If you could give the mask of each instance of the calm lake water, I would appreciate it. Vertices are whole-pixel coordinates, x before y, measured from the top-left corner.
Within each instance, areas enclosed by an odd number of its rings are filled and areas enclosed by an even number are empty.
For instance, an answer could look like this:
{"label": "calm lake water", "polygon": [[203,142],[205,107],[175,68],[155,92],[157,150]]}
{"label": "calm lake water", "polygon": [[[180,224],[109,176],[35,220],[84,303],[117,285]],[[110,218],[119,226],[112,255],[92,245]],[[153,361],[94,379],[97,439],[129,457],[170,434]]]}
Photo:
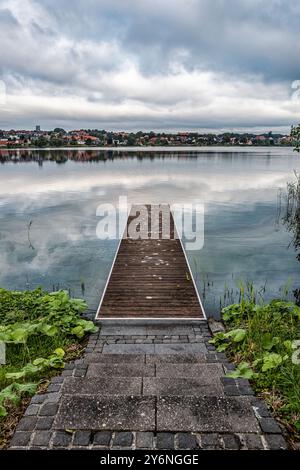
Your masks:
{"label": "calm lake water", "polygon": [[30,289],[40,286],[49,289],[66,288],[74,296],[85,296],[90,309],[96,309],[116,251],[118,240],[99,240],[96,235],[96,228],[100,218],[95,215],[98,205],[105,202],[117,203],[119,195],[127,196],[129,202],[161,203],[192,202],[204,203],[205,240],[203,250],[187,252],[207,314],[219,315],[220,303],[230,303],[238,298],[237,281],[253,281],[255,285],[267,299],[278,295],[280,288],[289,280],[290,288],[299,288],[300,268],[294,248],[291,244],[292,236],[282,223],[279,213],[283,206],[287,182],[295,180],[294,171],[300,171],[300,157],[290,149],[237,149],[207,148],[194,150],[173,150],[106,152],[98,150],[0,151],[0,286],[12,289]]}

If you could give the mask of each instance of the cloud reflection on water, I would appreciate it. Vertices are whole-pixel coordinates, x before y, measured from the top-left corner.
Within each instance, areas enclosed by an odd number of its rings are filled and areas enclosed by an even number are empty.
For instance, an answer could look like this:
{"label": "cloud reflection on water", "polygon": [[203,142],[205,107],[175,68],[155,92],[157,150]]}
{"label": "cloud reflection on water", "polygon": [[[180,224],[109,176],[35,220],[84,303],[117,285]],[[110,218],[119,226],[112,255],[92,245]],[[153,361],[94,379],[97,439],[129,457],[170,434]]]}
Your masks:
{"label": "cloud reflection on water", "polygon": [[[106,242],[96,239],[97,220],[96,211],[98,204],[105,202],[117,202],[119,195],[127,195],[129,202],[205,202],[205,245],[203,250],[196,255],[203,271],[207,272],[214,281],[214,293],[220,294],[226,281],[233,273],[263,280],[267,275],[273,290],[290,275],[299,277],[299,264],[295,261],[293,252],[287,250],[290,237],[282,227],[279,232],[275,231],[275,222],[278,188],[285,188],[286,184],[293,176],[293,169],[300,169],[299,157],[284,148],[285,156],[281,156],[275,151],[265,155],[252,154],[250,158],[241,153],[229,154],[202,154],[184,159],[168,155],[161,159],[142,159],[132,158],[93,162],[81,162],[70,160],[63,165],[45,161],[42,167],[33,162],[13,164],[8,162],[0,166],[0,285],[13,288],[31,287],[41,284],[47,288],[58,285],[70,289],[73,294],[80,295],[80,286],[83,281],[86,286],[86,294],[92,309],[96,307],[113,258],[116,242]],[[35,251],[29,247],[27,236],[27,226],[32,219],[30,235]],[[208,310],[214,309],[212,297],[206,300]],[[201,290],[201,275],[197,279]]]}

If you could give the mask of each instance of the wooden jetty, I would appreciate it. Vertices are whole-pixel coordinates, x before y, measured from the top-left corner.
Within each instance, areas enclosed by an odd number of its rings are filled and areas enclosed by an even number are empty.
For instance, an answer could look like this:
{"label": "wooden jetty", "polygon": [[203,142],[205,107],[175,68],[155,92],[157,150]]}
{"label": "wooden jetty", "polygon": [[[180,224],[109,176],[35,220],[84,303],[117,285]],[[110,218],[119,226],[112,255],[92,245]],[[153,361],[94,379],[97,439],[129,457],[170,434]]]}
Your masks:
{"label": "wooden jetty", "polygon": [[165,204],[160,206],[146,205],[132,205],[123,237],[120,242],[100,303],[96,316],[96,320],[111,319],[158,319],[171,320],[204,319],[205,315],[195,284],[182,243],[178,236],[174,222],[174,218],[169,205]]}

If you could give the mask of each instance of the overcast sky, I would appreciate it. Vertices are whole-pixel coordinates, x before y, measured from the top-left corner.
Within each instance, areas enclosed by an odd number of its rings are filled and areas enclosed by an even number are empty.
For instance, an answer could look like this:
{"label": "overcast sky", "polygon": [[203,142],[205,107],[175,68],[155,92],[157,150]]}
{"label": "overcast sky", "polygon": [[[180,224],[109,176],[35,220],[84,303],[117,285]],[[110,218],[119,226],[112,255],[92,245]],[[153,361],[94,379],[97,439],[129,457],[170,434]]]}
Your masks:
{"label": "overcast sky", "polygon": [[67,0],[0,0],[0,77],[6,89],[6,100],[0,92],[0,128],[31,128],[38,123],[45,129],[61,126],[65,128],[92,127],[118,130],[122,129],[145,130],[205,130],[289,130],[291,124],[300,122],[300,97],[292,99],[292,82],[300,79],[300,0]]}

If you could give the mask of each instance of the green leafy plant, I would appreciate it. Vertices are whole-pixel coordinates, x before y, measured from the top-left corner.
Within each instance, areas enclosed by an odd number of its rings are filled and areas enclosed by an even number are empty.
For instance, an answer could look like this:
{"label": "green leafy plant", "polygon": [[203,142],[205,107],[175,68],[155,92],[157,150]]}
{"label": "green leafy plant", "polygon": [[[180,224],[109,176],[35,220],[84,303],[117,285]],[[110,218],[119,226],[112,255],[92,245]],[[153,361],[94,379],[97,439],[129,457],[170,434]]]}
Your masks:
{"label": "green leafy plant", "polygon": [[226,350],[229,346],[231,341],[235,343],[239,343],[243,341],[245,339],[246,335],[246,330],[241,328],[237,328],[239,329],[230,330],[230,331],[226,333],[220,332],[215,335],[212,340],[209,341],[210,343],[215,345],[217,349],[218,352],[222,352]]}
{"label": "green leafy plant", "polygon": [[11,373],[7,373],[5,377],[8,379],[18,380],[25,377],[34,375],[38,373],[42,372],[48,369],[59,369],[64,367],[64,363],[63,358],[65,354],[64,350],[58,347],[51,356],[47,359],[43,358],[37,358],[31,363],[26,364],[19,372]]}
{"label": "green leafy plant", "polygon": [[278,368],[283,362],[284,361],[288,359],[288,355],[283,356],[283,358],[280,354],[274,353],[266,353],[263,357],[262,373],[263,372]]}
{"label": "green leafy plant", "polygon": [[214,337],[208,342],[215,346],[218,352],[222,352],[226,350],[229,346],[229,342],[228,342],[224,332],[219,332],[214,335]]}
{"label": "green leafy plant", "polygon": [[226,332],[225,336],[226,338],[230,338],[233,342],[237,343],[241,342],[245,339],[246,335],[246,330],[241,328],[240,328],[229,331],[227,334]]}
{"label": "green leafy plant", "polygon": [[268,397],[270,404],[274,408],[281,421],[286,422],[290,430],[294,430],[295,437],[299,434],[300,410],[300,366],[299,362],[300,336],[300,307],[292,302],[281,299],[276,299],[266,304],[262,303],[257,304],[250,295],[248,299],[243,298],[240,304],[232,304],[221,311],[227,332],[216,333],[211,341],[218,351],[225,351],[228,356],[236,362],[236,369],[227,375],[233,378],[245,378],[250,380],[257,392],[262,393]]}
{"label": "green leafy plant", "polygon": [[34,395],[37,389],[37,385],[32,383],[21,384],[17,383],[13,383],[7,387],[0,392],[0,417],[4,417],[7,415],[7,411],[6,406],[9,404],[17,405],[20,403],[22,396],[27,395]]}
{"label": "green leafy plant", "polygon": [[280,341],[280,338],[276,336],[274,337],[273,338],[271,333],[265,333],[262,338],[262,343],[263,349],[271,351],[269,350],[273,349]]}
{"label": "green leafy plant", "polygon": [[255,375],[254,371],[253,371],[248,362],[242,362],[240,363],[239,363],[237,369],[227,374],[227,377],[236,378],[252,379]]}
{"label": "green leafy plant", "polygon": [[[66,356],[68,360],[68,354],[73,358],[82,350],[80,343],[88,333],[97,331],[97,327],[90,321],[84,319],[81,315],[88,307],[82,299],[72,299],[67,292],[62,290],[57,292],[49,293],[39,289],[32,291],[11,291],[4,289],[0,289],[0,340],[6,344],[6,365],[0,366],[0,417],[6,416],[6,402],[10,406],[19,404],[23,395],[30,392],[34,393],[41,380],[51,376],[63,368]],[[36,384],[27,384],[28,379]],[[69,348],[73,352],[68,353]]]}
{"label": "green leafy plant", "polygon": [[27,342],[28,338],[34,335],[42,335],[53,337],[57,335],[58,333],[83,338],[85,334],[98,331],[93,322],[84,319],[79,316],[86,308],[86,303],[79,299],[71,299],[66,291],[60,291],[48,294],[39,289],[31,292],[26,291],[22,292],[16,292],[0,289],[0,318],[2,322],[2,326],[0,330],[0,340],[6,343],[23,344]]}

